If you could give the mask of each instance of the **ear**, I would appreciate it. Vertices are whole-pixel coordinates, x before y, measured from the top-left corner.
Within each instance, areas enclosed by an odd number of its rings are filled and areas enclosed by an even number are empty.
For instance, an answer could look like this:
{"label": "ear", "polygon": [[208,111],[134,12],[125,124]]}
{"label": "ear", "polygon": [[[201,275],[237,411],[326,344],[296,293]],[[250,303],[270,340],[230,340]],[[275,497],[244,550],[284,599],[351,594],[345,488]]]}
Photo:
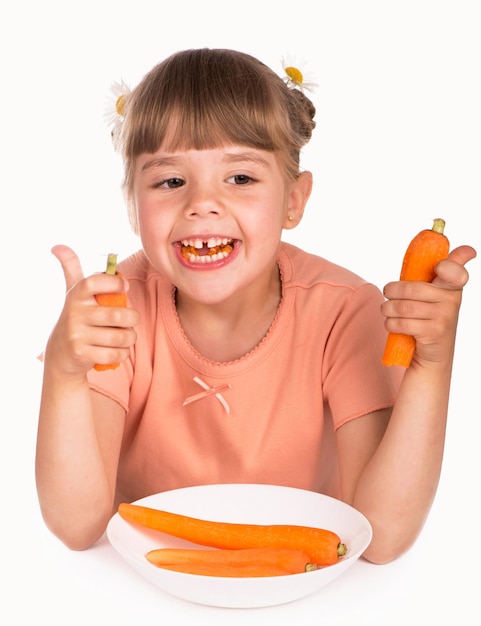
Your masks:
{"label": "ear", "polygon": [[283,228],[286,229],[291,229],[298,225],[302,218],[305,207],[311,194],[313,181],[311,172],[305,171],[299,174],[296,180],[293,184],[289,193],[289,197],[287,213]]}

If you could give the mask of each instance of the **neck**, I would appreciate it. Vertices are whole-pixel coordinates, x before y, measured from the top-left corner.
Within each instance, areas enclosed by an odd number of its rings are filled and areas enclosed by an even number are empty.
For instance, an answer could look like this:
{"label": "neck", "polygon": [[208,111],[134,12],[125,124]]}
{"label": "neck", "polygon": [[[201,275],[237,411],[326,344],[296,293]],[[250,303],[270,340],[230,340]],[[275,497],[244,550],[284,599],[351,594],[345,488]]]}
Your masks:
{"label": "neck", "polygon": [[185,334],[195,349],[203,356],[213,361],[222,362],[236,360],[255,348],[267,333],[276,315],[281,298],[281,282],[277,265],[266,284],[256,286],[235,294],[227,300],[213,304],[200,303],[189,299],[179,293],[176,294],[176,304],[178,317]]}

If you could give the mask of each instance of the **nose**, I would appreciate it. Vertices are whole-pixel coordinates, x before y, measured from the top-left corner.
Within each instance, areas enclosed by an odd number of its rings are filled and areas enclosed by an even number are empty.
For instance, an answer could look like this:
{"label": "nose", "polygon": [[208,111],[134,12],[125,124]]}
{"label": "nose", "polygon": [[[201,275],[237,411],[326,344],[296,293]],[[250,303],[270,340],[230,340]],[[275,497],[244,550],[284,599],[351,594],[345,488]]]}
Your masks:
{"label": "nose", "polygon": [[223,206],[220,198],[220,194],[216,193],[212,185],[203,185],[198,183],[191,186],[187,201],[185,208],[185,213],[187,217],[192,219],[201,217],[216,216],[220,216],[223,211]]}

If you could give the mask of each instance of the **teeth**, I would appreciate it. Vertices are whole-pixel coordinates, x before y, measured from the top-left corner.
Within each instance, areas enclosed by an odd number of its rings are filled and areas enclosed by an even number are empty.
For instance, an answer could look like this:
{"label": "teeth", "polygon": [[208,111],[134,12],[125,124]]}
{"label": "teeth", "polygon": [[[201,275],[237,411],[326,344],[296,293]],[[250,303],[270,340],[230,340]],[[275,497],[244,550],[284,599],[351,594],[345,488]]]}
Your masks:
{"label": "teeth", "polygon": [[197,238],[195,239],[186,239],[181,241],[182,245],[192,247],[197,249],[201,249],[203,246],[203,240]]}
{"label": "teeth", "polygon": [[[229,238],[212,237],[205,241],[198,238],[186,239],[181,241],[182,245],[181,255],[191,263],[204,264],[221,260],[229,256],[235,246],[233,240]],[[202,250],[205,245],[208,249],[208,252]]]}
{"label": "teeth", "polygon": [[208,248],[216,247],[222,245],[226,245],[232,241],[230,238],[212,237],[205,241],[201,239],[197,238],[193,239],[185,239],[181,241],[183,246],[190,246],[195,248],[200,249],[206,244]]}
{"label": "teeth", "polygon": [[191,263],[206,264],[220,260],[227,257],[230,254],[227,252],[221,252],[211,255],[204,255],[200,256],[195,254],[189,254],[189,260]]}

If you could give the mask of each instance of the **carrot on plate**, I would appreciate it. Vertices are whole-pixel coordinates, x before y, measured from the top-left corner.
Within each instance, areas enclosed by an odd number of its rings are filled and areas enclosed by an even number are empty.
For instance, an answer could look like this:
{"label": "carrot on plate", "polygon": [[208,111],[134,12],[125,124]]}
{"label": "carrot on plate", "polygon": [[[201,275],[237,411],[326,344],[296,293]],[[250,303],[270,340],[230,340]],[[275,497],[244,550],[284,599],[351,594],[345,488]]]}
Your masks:
{"label": "carrot on plate", "polygon": [[254,578],[278,576],[288,576],[290,573],[283,569],[272,566],[260,565],[237,566],[220,564],[213,565],[202,563],[177,563],[173,564],[158,565],[159,568],[183,573],[199,575],[235,578]]}
{"label": "carrot on plate", "polygon": [[[435,277],[435,266],[449,255],[449,241],[444,234],[445,221],[440,218],[434,219],[432,229],[424,229],[414,237],[407,248],[403,261],[399,280],[412,281],[432,282]],[[388,333],[382,359],[382,363],[387,366],[395,365],[409,367],[415,350],[415,340],[413,336],[400,333]]]}
{"label": "carrot on plate", "polygon": [[[158,567],[164,567],[175,566],[180,568],[184,571],[195,573],[203,568],[220,573],[212,575],[223,575],[224,569],[243,570],[239,575],[247,575],[246,570],[262,573],[277,569],[286,574],[300,573],[317,569],[317,565],[309,563],[309,557],[300,550],[263,548],[227,549],[200,549],[178,548],[157,548],[146,553],[147,560]],[[267,573],[263,575],[271,575]]]}
{"label": "carrot on plate", "polygon": [[335,564],[345,554],[347,549],[335,532],[324,529],[299,525],[266,525],[210,521],[129,503],[120,503],[118,513],[124,520],[180,538],[196,544],[222,549],[265,548],[300,550],[306,554],[310,562],[319,566],[325,566]]}

